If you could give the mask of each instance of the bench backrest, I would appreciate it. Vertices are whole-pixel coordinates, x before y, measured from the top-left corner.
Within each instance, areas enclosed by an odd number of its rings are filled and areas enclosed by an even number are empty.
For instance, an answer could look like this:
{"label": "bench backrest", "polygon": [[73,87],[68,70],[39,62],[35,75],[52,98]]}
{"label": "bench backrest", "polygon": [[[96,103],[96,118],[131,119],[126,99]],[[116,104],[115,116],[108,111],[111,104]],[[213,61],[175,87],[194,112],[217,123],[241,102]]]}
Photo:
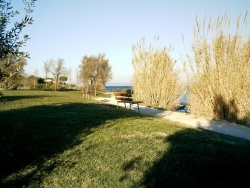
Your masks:
{"label": "bench backrest", "polygon": [[122,92],[114,92],[115,99],[118,100],[133,100],[128,98],[133,96],[129,93],[123,92]]}
{"label": "bench backrest", "polygon": [[114,96],[120,96],[131,97],[133,96],[129,93],[121,92],[114,92]]}

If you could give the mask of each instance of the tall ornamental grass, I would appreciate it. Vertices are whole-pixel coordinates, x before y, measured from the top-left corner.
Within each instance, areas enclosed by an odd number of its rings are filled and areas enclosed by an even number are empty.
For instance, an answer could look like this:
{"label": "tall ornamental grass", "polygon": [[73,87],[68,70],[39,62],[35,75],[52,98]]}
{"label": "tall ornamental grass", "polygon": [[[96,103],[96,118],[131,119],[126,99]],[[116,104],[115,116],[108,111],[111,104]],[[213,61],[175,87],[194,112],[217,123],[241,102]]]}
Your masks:
{"label": "tall ornamental grass", "polygon": [[[178,76],[178,72],[175,68],[176,61],[171,58],[169,54],[171,49],[165,47],[161,48],[157,48],[153,47],[151,43],[147,47],[145,43],[145,39],[141,39],[141,41],[132,47],[133,55],[133,59],[132,61],[134,72],[132,79],[132,83],[134,91],[135,96],[140,100],[142,100],[145,105],[154,107],[159,108],[163,108],[169,110],[173,110],[179,103],[178,99],[179,99],[182,90],[182,86],[179,82]],[[156,41],[159,39],[155,39]]]}
{"label": "tall ornamental grass", "polygon": [[240,16],[237,20],[237,27],[234,34],[230,34],[232,30],[230,18],[226,15],[219,17],[214,23],[211,17],[207,23],[206,17],[202,24],[196,19],[197,26],[194,29],[194,41],[193,45],[194,59],[189,58],[189,67],[191,71],[189,79],[189,91],[190,112],[196,115],[210,117],[214,119],[225,119],[229,121],[238,123],[245,124],[249,121],[250,113],[250,36],[245,34],[247,26],[247,12],[242,23]]}

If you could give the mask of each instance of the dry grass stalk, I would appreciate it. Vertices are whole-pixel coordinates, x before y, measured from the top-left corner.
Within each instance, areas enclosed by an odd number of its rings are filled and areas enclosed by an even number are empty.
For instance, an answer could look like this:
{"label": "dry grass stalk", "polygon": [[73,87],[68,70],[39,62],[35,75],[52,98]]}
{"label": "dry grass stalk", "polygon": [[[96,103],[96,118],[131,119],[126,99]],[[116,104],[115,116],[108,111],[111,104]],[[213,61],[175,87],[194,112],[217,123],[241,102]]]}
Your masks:
{"label": "dry grass stalk", "polygon": [[169,53],[171,49],[163,48],[156,49],[151,44],[147,47],[143,38],[137,45],[133,45],[132,49],[133,51],[133,58],[132,62],[134,70],[134,74],[132,80],[133,89],[136,96],[138,100],[142,100],[145,105],[154,107],[167,109],[168,110],[173,110],[179,103],[178,99],[182,90],[182,87],[178,80],[178,71],[174,71],[175,61],[170,58]]}
{"label": "dry grass stalk", "polygon": [[201,26],[198,21],[195,29],[194,30],[194,45],[193,43],[194,60],[189,59],[189,66],[192,73],[189,79],[189,85],[190,89],[189,100],[191,104],[190,112],[200,116],[206,116],[215,119],[225,119],[234,122],[244,124],[250,117],[250,40],[250,36],[245,36],[239,32],[241,24],[246,27],[246,20],[247,12],[242,23],[241,23],[240,16],[237,20],[237,26],[235,34],[231,35],[228,29],[230,25],[230,20],[226,14],[222,17],[219,17],[216,22],[212,25],[212,18],[207,25],[205,21],[203,23],[203,29],[207,30],[207,34],[205,36],[204,31],[200,30]]}

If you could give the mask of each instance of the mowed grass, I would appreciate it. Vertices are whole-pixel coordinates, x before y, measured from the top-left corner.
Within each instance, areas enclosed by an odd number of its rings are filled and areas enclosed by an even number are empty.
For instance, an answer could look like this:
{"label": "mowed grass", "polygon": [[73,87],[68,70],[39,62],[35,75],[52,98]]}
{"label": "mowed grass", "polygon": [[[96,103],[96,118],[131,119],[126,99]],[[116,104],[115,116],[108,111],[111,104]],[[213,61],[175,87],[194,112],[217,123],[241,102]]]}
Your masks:
{"label": "mowed grass", "polygon": [[62,187],[112,187],[116,188],[129,187],[205,187],[231,185],[239,186],[248,183],[248,174],[250,167],[250,142],[246,140],[232,137],[200,129],[193,129],[164,119],[148,116],[113,106],[82,98],[80,91],[57,92],[51,91],[4,91],[4,97],[0,98],[0,176],[1,182],[0,187],[49,187],[53,188]]}

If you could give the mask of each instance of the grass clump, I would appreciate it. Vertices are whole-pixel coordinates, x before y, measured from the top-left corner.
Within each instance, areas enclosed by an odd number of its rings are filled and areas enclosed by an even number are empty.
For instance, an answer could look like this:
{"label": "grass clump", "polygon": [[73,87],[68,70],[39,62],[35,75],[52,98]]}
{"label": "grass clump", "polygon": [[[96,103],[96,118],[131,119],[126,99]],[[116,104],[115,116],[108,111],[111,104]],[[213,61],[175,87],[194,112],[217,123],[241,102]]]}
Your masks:
{"label": "grass clump", "polygon": [[241,33],[241,25],[246,26],[246,22],[247,12],[242,23],[240,17],[238,18],[236,31],[234,35],[230,34],[229,28],[230,24],[230,20],[226,14],[223,16],[218,18],[214,24],[212,17],[208,22],[205,18],[202,25],[196,18],[197,26],[194,30],[194,43],[193,45],[194,59],[189,62],[191,72],[189,81],[189,101],[191,105],[190,109],[191,113],[201,116],[210,117],[214,119],[225,119],[229,121],[244,124],[250,119],[250,92],[249,94],[250,87],[250,38]]}
{"label": "grass clump", "polygon": [[[176,61],[171,58],[169,54],[172,48],[165,48],[167,47],[157,49],[150,44],[149,43],[148,48],[145,43],[145,39],[142,39],[137,45],[133,45],[132,49],[133,51],[133,58],[132,63],[134,70],[132,81],[133,88],[135,96],[139,100],[143,101],[144,105],[151,106],[157,108],[162,108],[168,110],[174,110],[179,104],[179,98],[182,92],[182,87],[179,81],[178,72],[175,67]],[[156,38],[155,41],[160,40]]]}
{"label": "grass clump", "polygon": [[250,141],[231,137],[199,129],[192,129],[170,121],[137,113],[83,98],[80,91],[59,92],[47,91],[6,91],[0,101],[0,187],[44,187],[48,188],[61,187],[150,187],[215,187],[228,184],[240,186],[247,183],[250,164]]}

